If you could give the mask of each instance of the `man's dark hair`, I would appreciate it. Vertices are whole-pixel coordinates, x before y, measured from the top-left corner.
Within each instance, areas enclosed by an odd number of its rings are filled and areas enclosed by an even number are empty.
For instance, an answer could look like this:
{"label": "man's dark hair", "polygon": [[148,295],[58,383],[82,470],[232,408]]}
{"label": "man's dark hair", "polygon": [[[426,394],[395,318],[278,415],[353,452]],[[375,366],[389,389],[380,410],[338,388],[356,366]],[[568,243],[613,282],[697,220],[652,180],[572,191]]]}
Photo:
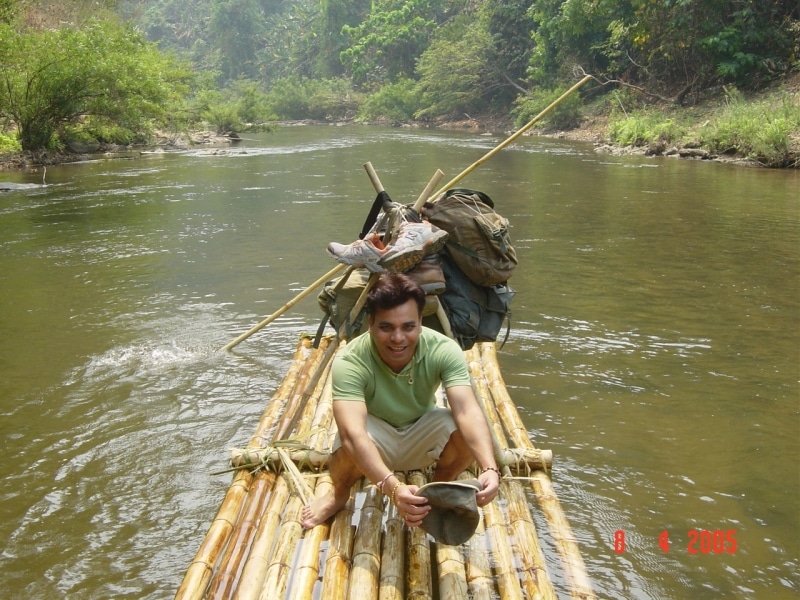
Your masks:
{"label": "man's dark hair", "polygon": [[426,294],[414,279],[405,274],[392,272],[380,276],[369,292],[366,302],[366,308],[369,315],[373,317],[378,310],[388,310],[401,305],[412,299],[416,302],[420,316],[426,304]]}

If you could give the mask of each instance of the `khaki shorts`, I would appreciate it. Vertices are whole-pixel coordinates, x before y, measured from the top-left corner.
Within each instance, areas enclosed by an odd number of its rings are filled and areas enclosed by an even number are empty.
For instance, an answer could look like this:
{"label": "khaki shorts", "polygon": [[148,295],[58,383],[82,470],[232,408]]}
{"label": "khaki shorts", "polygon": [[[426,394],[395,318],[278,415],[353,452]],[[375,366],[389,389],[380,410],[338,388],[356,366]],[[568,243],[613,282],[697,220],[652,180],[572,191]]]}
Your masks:
{"label": "khaki shorts", "polygon": [[[451,435],[457,428],[450,409],[442,407],[435,407],[412,424],[401,428],[396,428],[383,420],[367,414],[367,433],[377,447],[386,466],[392,470],[405,471],[429,467],[439,458]],[[332,451],[337,450],[342,446],[337,432],[334,441]]]}

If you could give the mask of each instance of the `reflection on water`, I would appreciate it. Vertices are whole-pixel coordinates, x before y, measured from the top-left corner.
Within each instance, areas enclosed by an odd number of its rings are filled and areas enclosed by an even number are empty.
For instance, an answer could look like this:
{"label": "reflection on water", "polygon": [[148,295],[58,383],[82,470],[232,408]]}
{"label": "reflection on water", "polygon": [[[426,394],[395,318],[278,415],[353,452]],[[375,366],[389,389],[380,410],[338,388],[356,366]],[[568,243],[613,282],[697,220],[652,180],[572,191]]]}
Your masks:
{"label": "reflection on water", "polygon": [[[452,177],[502,140],[501,136],[352,127],[288,128],[232,148],[153,155],[127,161],[99,161],[48,169],[48,186],[0,195],[0,404],[4,449],[0,596],[11,598],[170,598],[211,522],[230,478],[208,474],[224,468],[229,448],[247,442],[272,392],[282,379],[301,332],[315,331],[322,316],[312,296],[228,354],[218,349],[277,309],[334,265],[323,249],[328,240],[355,237],[375,194],[360,165],[370,160],[395,201],[413,202],[436,167]],[[462,184],[487,191],[511,222],[521,265],[514,277],[513,334],[499,354],[505,379],[536,444],[555,451],[554,482],[601,598],[794,598],[799,588],[798,381],[800,377],[800,244],[796,174],[674,160],[597,156],[587,145],[528,138],[499,154]],[[736,531],[736,553],[691,552],[691,531]],[[561,592],[567,584],[554,558],[549,565]],[[619,531],[625,535],[625,552],[614,549]],[[557,554],[545,534],[543,547],[550,558]],[[665,531],[670,543],[665,554],[658,541]]]}

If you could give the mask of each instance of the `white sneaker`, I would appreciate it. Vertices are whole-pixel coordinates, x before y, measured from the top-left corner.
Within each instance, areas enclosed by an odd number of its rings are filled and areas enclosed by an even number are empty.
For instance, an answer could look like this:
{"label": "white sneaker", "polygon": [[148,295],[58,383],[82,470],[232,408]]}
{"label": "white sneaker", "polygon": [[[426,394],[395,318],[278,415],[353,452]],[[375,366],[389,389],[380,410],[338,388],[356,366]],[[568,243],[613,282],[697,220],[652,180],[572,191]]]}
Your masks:
{"label": "white sneaker", "polygon": [[391,245],[387,247],[386,251],[377,263],[389,271],[404,272],[410,270],[421,261],[424,256],[437,253],[445,244],[448,236],[447,232],[436,227],[427,222],[418,223],[410,222],[404,222],[401,226],[397,240]]}
{"label": "white sneaker", "polygon": [[381,273],[386,270],[377,263],[387,251],[380,249],[368,238],[362,240],[358,240],[350,244],[345,245],[334,242],[330,242],[327,247],[328,254],[334,258],[338,263],[367,268],[371,273]]}

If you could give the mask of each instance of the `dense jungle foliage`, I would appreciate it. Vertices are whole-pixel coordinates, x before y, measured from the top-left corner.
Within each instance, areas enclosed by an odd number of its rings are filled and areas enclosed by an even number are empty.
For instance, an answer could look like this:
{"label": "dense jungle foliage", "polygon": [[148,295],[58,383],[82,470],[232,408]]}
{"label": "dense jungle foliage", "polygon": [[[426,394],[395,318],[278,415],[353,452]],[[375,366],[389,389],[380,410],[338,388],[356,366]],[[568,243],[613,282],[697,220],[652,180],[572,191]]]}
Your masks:
{"label": "dense jungle foliage", "polygon": [[[280,119],[311,119],[403,122],[498,118],[525,122],[586,73],[598,79],[551,114],[550,126],[564,129],[578,125],[585,102],[604,98],[628,119],[654,104],[682,108],[723,92],[732,105],[745,94],[772,84],[800,70],[800,6],[794,0],[70,0],[0,0],[0,145],[17,142],[23,150],[57,149],[76,138],[126,144],[147,137],[154,128],[177,131],[206,123],[221,131],[240,130]],[[798,99],[789,97],[781,130],[800,130]]]}

